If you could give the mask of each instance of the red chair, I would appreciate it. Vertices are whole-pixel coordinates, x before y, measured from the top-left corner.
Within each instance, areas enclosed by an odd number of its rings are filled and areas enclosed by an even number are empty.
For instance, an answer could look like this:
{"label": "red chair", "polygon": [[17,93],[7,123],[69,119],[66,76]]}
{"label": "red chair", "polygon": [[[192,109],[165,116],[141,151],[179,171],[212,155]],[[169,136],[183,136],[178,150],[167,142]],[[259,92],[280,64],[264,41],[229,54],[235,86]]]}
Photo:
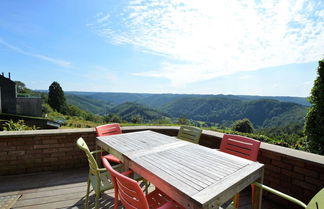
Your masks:
{"label": "red chair", "polygon": [[185,209],[179,205],[168,197],[158,189],[156,189],[152,192],[147,195],[145,195],[136,181],[126,176],[132,174],[131,170],[120,173],[112,168],[109,162],[106,158],[102,157],[102,161],[104,166],[111,175],[114,186],[115,195],[114,204],[114,209],[118,209],[118,197],[120,198],[124,208],[129,209],[135,209],[133,208],[142,209],[149,209],[153,208],[160,209],[174,209],[178,208]]}
{"label": "red chair", "polygon": [[[97,136],[107,136],[111,135],[122,134],[121,128],[119,124],[117,123],[112,123],[114,124],[109,124],[98,126],[96,128]],[[120,164],[121,162],[118,158],[111,154],[106,155],[104,157],[108,160],[115,163]]]}
{"label": "red chair", "polygon": [[[240,157],[253,161],[257,161],[257,160],[259,149],[261,142],[253,139],[237,135],[228,134],[224,134],[220,147],[220,151]],[[238,208],[239,204],[239,192],[234,199],[235,207]],[[252,201],[254,198],[254,185],[251,185],[252,191]]]}

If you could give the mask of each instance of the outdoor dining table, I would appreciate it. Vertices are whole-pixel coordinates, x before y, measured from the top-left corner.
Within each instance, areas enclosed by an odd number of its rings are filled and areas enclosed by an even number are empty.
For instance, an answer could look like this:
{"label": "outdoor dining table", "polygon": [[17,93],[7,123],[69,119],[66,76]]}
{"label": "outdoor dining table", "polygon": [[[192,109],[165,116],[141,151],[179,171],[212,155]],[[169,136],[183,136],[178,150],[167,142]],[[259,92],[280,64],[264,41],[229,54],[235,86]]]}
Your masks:
{"label": "outdoor dining table", "polygon": [[[166,194],[186,208],[217,208],[226,202],[239,192],[257,180],[262,183],[263,179],[264,165],[258,162],[251,161],[196,144],[180,140],[174,137],[169,136],[152,131],[141,131],[136,132],[107,136],[97,137],[96,143],[103,149],[114,155],[122,161],[127,169],[132,170],[146,179]],[[253,209],[261,208],[261,200],[262,192],[255,186],[255,196],[253,204]]]}

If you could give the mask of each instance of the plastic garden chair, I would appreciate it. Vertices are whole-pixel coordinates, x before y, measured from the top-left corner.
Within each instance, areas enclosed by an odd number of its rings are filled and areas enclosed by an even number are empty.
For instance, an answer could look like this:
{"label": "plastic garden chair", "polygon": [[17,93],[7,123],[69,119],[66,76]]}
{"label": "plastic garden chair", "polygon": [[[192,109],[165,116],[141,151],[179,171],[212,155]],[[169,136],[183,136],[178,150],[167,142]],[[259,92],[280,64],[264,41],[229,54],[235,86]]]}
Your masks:
{"label": "plastic garden chair", "polygon": [[321,189],[311,200],[307,205],[301,201],[293,197],[283,193],[279,191],[262,184],[256,182],[252,185],[254,185],[263,189],[278,196],[296,204],[306,209],[323,209],[324,207],[324,188]]}
{"label": "plastic garden chair", "polygon": [[141,209],[165,209],[178,208],[185,209],[179,205],[168,197],[158,189],[156,189],[152,192],[147,195],[145,195],[136,181],[126,176],[132,174],[131,170],[120,173],[115,170],[110,164],[106,158],[102,157],[102,161],[104,166],[111,175],[112,176],[112,180],[114,184],[115,197],[114,202],[114,209],[118,209],[118,199],[120,199],[125,209],[135,209],[133,208]]}
{"label": "plastic garden chair", "polygon": [[[112,123],[114,124],[109,124],[98,126],[96,128],[97,136],[107,136],[111,135],[122,134],[121,128],[119,124],[117,123]],[[120,164],[121,162],[118,158],[111,154],[110,154],[103,156],[106,158],[110,161],[115,163]]]}
{"label": "plastic garden chair", "polygon": [[106,136],[111,135],[120,134],[122,133],[120,125],[121,124],[115,123],[111,124],[109,124],[98,126],[96,128],[97,136]]}
{"label": "plastic garden chair", "polygon": [[[90,187],[90,183],[95,193],[95,208],[97,209],[99,206],[99,198],[103,192],[113,188],[113,184],[111,180],[111,176],[108,173],[105,168],[99,168],[97,163],[93,155],[94,154],[102,152],[104,150],[99,150],[91,152],[82,137],[77,140],[77,145],[80,149],[84,151],[87,157],[89,165],[89,174],[87,184],[87,190],[86,197],[84,205],[84,208],[88,208],[89,204],[89,199]],[[117,165],[113,167],[115,168],[113,169],[119,169],[123,166],[121,165]]]}
{"label": "plastic garden chair", "polygon": [[[220,147],[220,151],[240,157],[253,161],[257,161],[257,160],[259,149],[261,142],[250,138],[237,135],[225,134],[224,134]],[[234,198],[234,202],[235,208],[238,208],[239,204],[239,192]],[[252,199],[254,199],[254,187],[255,186],[251,185],[252,191]]]}
{"label": "plastic garden chair", "polygon": [[184,125],[182,126],[181,126],[178,133],[177,138],[187,141],[197,144],[199,143],[199,141],[202,131],[201,129],[191,126]]}
{"label": "plastic garden chair", "polygon": [[[122,134],[122,131],[120,125],[121,124],[115,123],[111,124],[109,124],[98,126],[96,128],[97,136],[107,136],[111,135]],[[108,160],[108,161],[113,162],[118,164],[122,164],[122,163],[118,158],[111,154],[106,155],[102,156]],[[147,180],[144,179],[137,175],[135,180],[139,181],[142,180],[144,181],[145,187],[144,191],[147,193],[148,192],[148,188],[150,184]]]}

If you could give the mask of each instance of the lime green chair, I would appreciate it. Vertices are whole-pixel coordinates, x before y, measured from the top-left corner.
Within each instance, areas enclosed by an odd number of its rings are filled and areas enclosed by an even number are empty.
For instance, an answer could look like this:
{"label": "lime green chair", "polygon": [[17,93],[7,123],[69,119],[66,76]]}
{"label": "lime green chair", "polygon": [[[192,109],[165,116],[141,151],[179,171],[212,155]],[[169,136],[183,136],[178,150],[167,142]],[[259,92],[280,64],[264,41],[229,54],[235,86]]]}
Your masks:
{"label": "lime green chair", "polygon": [[[86,198],[84,204],[84,208],[88,209],[89,203],[90,185],[90,183],[95,193],[95,208],[97,209],[99,206],[99,199],[101,195],[103,192],[113,188],[114,186],[111,180],[111,176],[108,173],[105,168],[99,168],[97,163],[93,155],[94,154],[98,153],[103,152],[103,150],[99,150],[91,152],[82,137],[77,140],[77,145],[80,149],[84,151],[87,157],[89,165],[89,174],[87,184],[87,189]],[[120,165],[113,166],[115,170],[121,171],[122,167],[121,163]]]}
{"label": "lime green chair", "polygon": [[324,207],[324,188],[321,189],[311,200],[307,205],[301,201],[293,197],[283,193],[279,191],[262,184],[255,182],[254,185],[278,196],[294,203],[306,209],[323,209]]}
{"label": "lime green chair", "polygon": [[191,126],[184,125],[180,127],[177,137],[178,138],[182,140],[188,141],[193,143],[198,144],[199,142],[202,131],[201,129]]}

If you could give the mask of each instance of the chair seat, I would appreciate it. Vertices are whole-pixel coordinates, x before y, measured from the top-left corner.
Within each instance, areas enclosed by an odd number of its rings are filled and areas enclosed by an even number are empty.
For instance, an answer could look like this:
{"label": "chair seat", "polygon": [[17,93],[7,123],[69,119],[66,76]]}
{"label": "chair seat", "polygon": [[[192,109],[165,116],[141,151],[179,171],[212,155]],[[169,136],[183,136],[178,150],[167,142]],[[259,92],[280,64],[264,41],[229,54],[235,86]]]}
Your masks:
{"label": "chair seat", "polygon": [[156,189],[147,195],[146,196],[147,201],[150,208],[163,209],[184,209],[184,208],[176,203],[166,196],[163,192],[156,188]]}
{"label": "chair seat", "polygon": [[91,183],[93,188],[97,193],[101,193],[102,192],[113,188],[114,186],[111,180],[110,174],[107,172],[102,172],[101,171],[100,176],[101,181],[98,183],[102,184],[100,186],[100,191],[96,191],[98,181],[97,183],[97,181],[95,176],[94,175],[90,175]]}
{"label": "chair seat", "polygon": [[104,158],[106,158],[108,161],[120,164],[121,163],[122,163],[118,158],[111,154],[107,154],[109,155],[105,155]]}

